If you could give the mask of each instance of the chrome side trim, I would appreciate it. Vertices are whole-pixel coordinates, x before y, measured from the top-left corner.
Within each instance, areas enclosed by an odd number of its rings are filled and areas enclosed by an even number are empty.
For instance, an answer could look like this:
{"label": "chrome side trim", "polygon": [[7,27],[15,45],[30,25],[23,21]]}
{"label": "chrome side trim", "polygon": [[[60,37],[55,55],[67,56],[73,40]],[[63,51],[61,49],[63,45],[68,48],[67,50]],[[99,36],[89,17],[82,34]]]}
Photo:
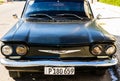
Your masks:
{"label": "chrome side trim", "polygon": [[100,60],[94,61],[57,61],[45,60],[31,61],[24,60],[20,61],[22,60],[18,61],[6,59],[0,59],[1,64],[5,65],[3,66],[16,67],[26,67],[41,66],[80,66],[78,67],[84,66],[88,66],[93,67],[91,66],[98,67],[107,67],[115,65],[119,62],[118,61],[116,58],[112,58],[111,60],[107,60],[99,61]]}

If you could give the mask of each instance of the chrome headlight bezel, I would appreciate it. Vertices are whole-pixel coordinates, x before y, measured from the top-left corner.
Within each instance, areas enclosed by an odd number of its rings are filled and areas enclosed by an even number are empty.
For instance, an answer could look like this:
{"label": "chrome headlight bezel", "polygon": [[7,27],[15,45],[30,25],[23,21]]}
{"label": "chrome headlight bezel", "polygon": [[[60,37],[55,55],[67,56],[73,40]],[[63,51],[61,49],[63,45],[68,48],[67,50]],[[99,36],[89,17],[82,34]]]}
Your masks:
{"label": "chrome headlight bezel", "polygon": [[117,48],[116,47],[114,44],[94,44],[96,45],[92,45],[90,48],[90,53],[95,56],[111,56],[116,53]]}

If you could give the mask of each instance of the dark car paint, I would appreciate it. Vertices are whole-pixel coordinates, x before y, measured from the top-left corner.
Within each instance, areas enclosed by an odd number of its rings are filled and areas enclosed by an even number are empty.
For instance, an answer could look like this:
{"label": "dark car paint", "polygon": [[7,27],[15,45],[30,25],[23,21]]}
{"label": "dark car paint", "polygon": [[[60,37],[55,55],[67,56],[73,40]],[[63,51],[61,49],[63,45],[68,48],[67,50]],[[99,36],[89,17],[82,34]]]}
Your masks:
{"label": "dark car paint", "polygon": [[14,41],[26,42],[26,43],[34,45],[34,44],[41,45],[72,45],[76,44],[81,45],[88,45],[92,43],[101,43],[114,42],[115,40],[113,36],[109,34],[100,27],[98,27],[92,24],[95,24],[95,21],[88,22],[67,22],[45,22],[47,23],[41,22],[30,22],[21,20],[0,40],[3,41],[8,41],[6,42],[12,41],[16,42]]}
{"label": "dark car paint", "polygon": [[[27,0],[21,17],[14,27],[7,33],[2,37],[0,41],[4,42],[3,43],[3,47],[5,45],[11,46],[13,51],[11,55],[6,55],[2,54],[6,57],[2,59],[0,59],[1,64],[3,64],[8,70],[11,77],[16,78],[20,77],[22,71],[23,72],[42,72],[44,67],[48,66],[65,67],[75,67],[75,72],[77,72],[76,68],[82,68],[80,67],[86,68],[91,67],[91,68],[95,67],[94,69],[98,71],[102,72],[102,74],[104,74],[106,69],[109,67],[116,65],[119,61],[115,57],[111,55],[111,56],[106,55],[104,51],[103,51],[101,55],[96,55],[92,54],[91,50],[92,46],[94,46],[97,44],[105,48],[110,45],[114,45],[115,40],[114,36],[113,36],[107,32],[100,26],[96,22],[97,20],[93,18],[92,10],[90,14],[89,15],[90,17],[86,19],[88,20],[83,19],[73,22],[71,19],[68,23],[65,19],[61,22],[53,21],[50,22],[46,21],[39,21],[39,18],[32,21],[27,21],[23,16],[27,6],[28,6],[29,0]],[[25,45],[28,51],[25,55],[21,55],[16,52],[17,51],[17,47],[21,45]],[[90,5],[89,3],[88,5],[87,5],[91,11]],[[66,53],[66,51],[71,51],[73,52]],[[53,53],[54,51],[58,51],[58,53]],[[60,53],[63,51],[63,54]],[[74,1],[78,1],[80,0],[76,0]],[[74,50],[78,50],[77,52]],[[70,0],[73,1],[75,0]],[[40,50],[45,50],[43,51]]]}

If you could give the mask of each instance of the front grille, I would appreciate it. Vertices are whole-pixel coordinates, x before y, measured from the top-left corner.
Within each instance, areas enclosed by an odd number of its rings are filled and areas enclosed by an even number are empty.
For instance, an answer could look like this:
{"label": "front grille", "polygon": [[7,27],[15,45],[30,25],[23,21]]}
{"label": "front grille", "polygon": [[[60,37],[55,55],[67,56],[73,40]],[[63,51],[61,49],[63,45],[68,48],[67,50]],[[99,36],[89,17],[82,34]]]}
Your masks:
{"label": "front grille", "polygon": [[[27,56],[38,56],[39,58],[39,55],[42,59],[42,57],[46,58],[45,57],[47,58],[49,57],[52,58],[52,57],[56,58],[54,57],[59,58],[73,58],[77,57],[75,58],[84,57],[94,57],[89,51],[89,47],[87,46],[83,46],[85,47],[64,47],[60,48],[46,47],[30,47],[30,51],[28,55],[27,53]],[[57,54],[53,53],[52,53],[40,51],[38,50],[47,50],[45,51],[50,50],[57,50],[57,51],[61,50],[59,51],[64,50],[79,50],[81,51],[70,52],[72,53],[59,54],[55,53]]]}
{"label": "front grille", "polygon": [[60,55],[60,56],[65,58],[66,57],[94,57],[89,51],[89,47],[80,47],[75,49],[81,49],[79,50],[81,51],[72,53],[66,54]]}

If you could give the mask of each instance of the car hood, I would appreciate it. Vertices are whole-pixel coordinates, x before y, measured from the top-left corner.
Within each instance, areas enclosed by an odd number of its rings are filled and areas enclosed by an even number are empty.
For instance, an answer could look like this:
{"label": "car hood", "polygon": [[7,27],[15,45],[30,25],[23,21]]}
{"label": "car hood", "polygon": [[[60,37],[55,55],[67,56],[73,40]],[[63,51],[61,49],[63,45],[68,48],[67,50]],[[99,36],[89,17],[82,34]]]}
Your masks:
{"label": "car hood", "polygon": [[84,22],[72,23],[67,23],[55,22],[41,23],[20,21],[0,40],[5,41],[18,41],[27,42],[25,43],[40,45],[40,44],[45,45],[70,45],[77,44],[75,45],[84,44],[88,44],[96,42],[111,42],[115,41],[112,35],[109,34],[100,27],[95,26],[95,22],[94,21],[83,23]]}

